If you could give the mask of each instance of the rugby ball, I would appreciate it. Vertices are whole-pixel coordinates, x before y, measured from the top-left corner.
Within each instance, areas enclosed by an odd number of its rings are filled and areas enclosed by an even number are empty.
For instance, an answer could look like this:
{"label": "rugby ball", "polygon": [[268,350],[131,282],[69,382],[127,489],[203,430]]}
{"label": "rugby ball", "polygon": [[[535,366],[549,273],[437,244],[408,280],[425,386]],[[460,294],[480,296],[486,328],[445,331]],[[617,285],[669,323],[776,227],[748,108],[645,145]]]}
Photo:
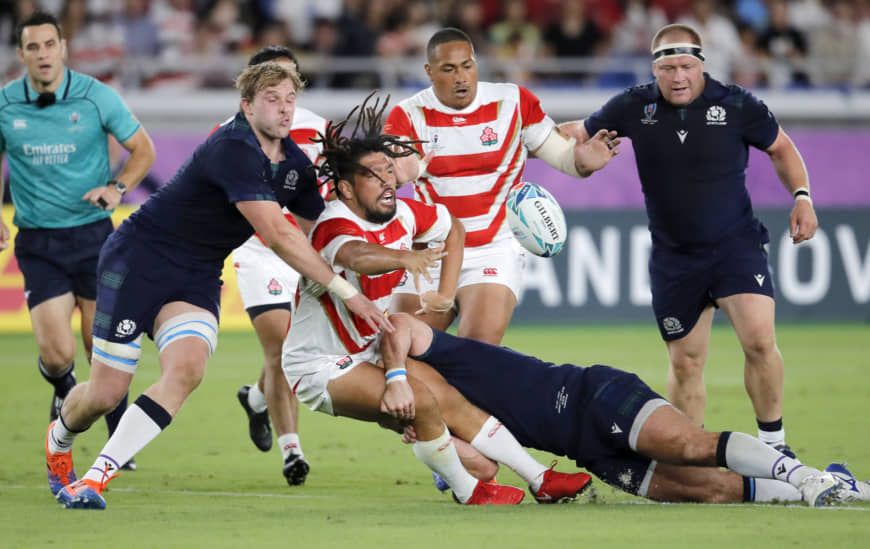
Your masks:
{"label": "rugby ball", "polygon": [[561,252],[567,237],[567,229],[564,214],[558,203],[550,193],[535,183],[523,182],[511,189],[507,198],[506,209],[507,219],[513,234],[523,247],[534,254],[543,257],[551,257]]}

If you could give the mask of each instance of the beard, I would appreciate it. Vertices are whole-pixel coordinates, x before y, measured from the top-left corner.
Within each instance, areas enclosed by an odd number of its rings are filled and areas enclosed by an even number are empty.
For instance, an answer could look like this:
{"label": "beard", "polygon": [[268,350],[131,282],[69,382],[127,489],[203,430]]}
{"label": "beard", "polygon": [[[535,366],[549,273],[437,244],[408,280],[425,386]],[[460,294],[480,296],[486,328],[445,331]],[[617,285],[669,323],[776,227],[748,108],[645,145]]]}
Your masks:
{"label": "beard", "polygon": [[365,217],[367,221],[378,224],[383,224],[393,219],[396,214],[397,208],[395,201],[393,205],[388,211],[379,211],[369,208],[365,208]]}

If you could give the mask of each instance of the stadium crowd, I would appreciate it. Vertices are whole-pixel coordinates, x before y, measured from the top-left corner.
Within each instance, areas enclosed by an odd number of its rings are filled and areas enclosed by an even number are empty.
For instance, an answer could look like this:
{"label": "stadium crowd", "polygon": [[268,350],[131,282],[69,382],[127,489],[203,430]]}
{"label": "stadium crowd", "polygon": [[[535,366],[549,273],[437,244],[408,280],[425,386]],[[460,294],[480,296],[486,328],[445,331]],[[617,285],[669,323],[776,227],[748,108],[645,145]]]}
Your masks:
{"label": "stadium crowd", "polygon": [[299,53],[310,87],[363,88],[427,85],[420,61],[427,38],[440,26],[458,26],[472,37],[486,77],[537,86],[577,86],[620,87],[649,79],[649,43],[655,30],[669,22],[686,22],[701,30],[711,55],[706,67],[712,76],[751,88],[861,88],[870,86],[870,0],[297,0],[12,0],[0,3],[0,40],[7,45],[0,54],[0,71],[5,81],[20,75],[20,66],[15,57],[14,23],[37,8],[59,15],[70,47],[69,66],[122,89],[176,89],[227,88],[252,52],[265,44],[287,44]]}

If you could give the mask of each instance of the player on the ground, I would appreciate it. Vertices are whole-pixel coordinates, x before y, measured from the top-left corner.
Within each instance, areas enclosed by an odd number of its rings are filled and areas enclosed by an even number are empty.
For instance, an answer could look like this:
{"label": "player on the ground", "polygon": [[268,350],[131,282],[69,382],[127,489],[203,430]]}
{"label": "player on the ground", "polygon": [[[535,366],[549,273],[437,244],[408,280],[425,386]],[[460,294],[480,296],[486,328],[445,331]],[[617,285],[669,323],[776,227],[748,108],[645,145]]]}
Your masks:
{"label": "player on the ground", "polygon": [[[0,95],[0,159],[4,150],[8,155],[15,224],[19,229],[15,242],[15,255],[25,283],[24,292],[39,353],[37,363],[41,374],[54,388],[49,417],[54,420],[68,392],[76,383],[75,369],[76,341],[70,322],[76,306],[81,312],[81,336],[86,358],[91,359],[96,290],[96,268],[100,248],[114,228],[110,216],[125,192],[142,181],[155,160],[154,146],[144,127],[137,121],[116,91],[88,76],[68,69],[64,62],[67,45],[56,17],[37,11],[17,24],[18,56],[26,68],[26,74],[4,86]],[[111,177],[107,136],[112,135],[131,155],[115,179]],[[106,418],[110,436],[126,407],[126,396]],[[0,250],[7,249],[11,231],[0,218]],[[5,185],[0,177],[0,203]],[[125,467],[135,469],[135,461]]]}
{"label": "player on the ground", "polygon": [[[480,452],[509,466],[528,482],[537,499],[572,497],[587,486],[590,477],[584,473],[570,475],[556,472],[533,460],[499,422],[459,397],[443,415],[430,392],[415,377],[406,375],[403,359],[373,330],[363,324],[338,300],[323,292],[323,287],[304,277],[300,281],[299,300],[285,344],[282,363],[287,379],[300,401],[315,411],[367,421],[384,422],[393,418],[415,427],[418,437],[413,452],[424,464],[450,482],[455,498],[462,504],[518,503],[524,495],[518,488],[481,483],[463,468],[451,440],[450,431],[471,441]],[[360,119],[350,136],[340,135],[347,121],[328,126],[323,142],[322,174],[335,185],[336,200],[329,202],[311,232],[312,244],[340,275],[383,308],[388,308],[393,288],[404,279],[429,277],[429,268],[437,265],[441,274],[437,288],[417,298],[418,311],[445,310],[452,305],[462,258],[464,231],[460,222],[442,206],[396,198],[397,181],[407,169],[416,170],[414,143],[405,142],[403,138],[381,134],[381,115],[386,104],[379,110],[377,101],[372,108],[362,104]],[[386,371],[375,364],[383,357]],[[427,245],[415,251],[414,243]]]}
{"label": "player on the ground", "polygon": [[[611,485],[629,493],[661,501],[691,501],[718,502],[806,500],[812,507],[856,499],[854,482],[851,493],[840,479],[850,474],[839,470],[839,476],[813,469],[746,434],[735,432],[711,433],[703,430],[631,373],[604,366],[579,367],[572,364],[555,365],[506,348],[445,334],[406,314],[391,315],[395,330],[386,338],[411,357],[424,363],[408,362],[408,373],[422,379],[438,401],[451,400],[453,387],[474,404],[499,418],[522,445],[569,457]],[[867,499],[870,488],[864,485],[858,499]],[[732,471],[722,471],[715,467],[726,467]],[[494,465],[485,476],[494,474]],[[471,461],[476,459],[463,450]]]}
{"label": "player on the ground", "polygon": [[[470,38],[460,29],[446,28],[435,33],[428,42],[426,71],[433,85],[401,102],[391,111],[385,126],[386,133],[423,141],[419,148],[432,158],[416,179],[415,196],[426,203],[442,204],[463,223],[466,231],[465,253],[456,296],[456,307],[449,311],[425,314],[422,318],[435,327],[444,329],[459,315],[458,334],[492,343],[500,343],[516,305],[526,253],[512,236],[506,220],[505,202],[510,188],[520,182],[528,155],[536,156],[562,172],[577,177],[584,177],[603,167],[617,153],[615,133],[602,130],[593,139],[578,143],[564,135],[542,109],[538,99],[527,89],[514,84],[478,82],[477,63]],[[425,284],[421,289],[408,282],[397,289],[393,310],[411,312],[416,310],[417,295],[431,287]],[[432,277],[437,287],[438,272],[433,270]]]}
{"label": "player on the ground", "polygon": [[288,136],[297,93],[302,84],[294,70],[278,63],[264,63],[246,68],[235,81],[241,96],[240,109],[232,123],[223,126],[201,144],[168,184],[121,225],[102,248],[98,270],[97,314],[94,326],[94,358],[90,380],[71,390],[57,420],[48,429],[46,447],[49,466],[73,471],[71,452],[74,437],[114,406],[128,388],[140,359],[143,334],[147,333],[158,345],[161,377],[126,410],[117,429],[82,479],[59,490],[56,498],[68,508],[103,509],[106,504],[101,493],[118,468],[162,432],[203,378],[208,358],[216,348],[222,266],[227,255],[256,231],[276,254],[300,272],[343,298],[343,305],[356,314],[359,323],[374,331],[392,328],[382,311],[333,271],[314,250],[303,233],[283,216],[281,206],[308,220],[318,215],[324,207],[309,160]]}
{"label": "player on the ground", "polygon": [[[264,244],[260,236],[256,234],[231,253],[241,298],[257,334],[265,356],[265,361],[258,382],[240,387],[237,396],[248,417],[250,438],[262,452],[271,449],[273,438],[270,417],[277,435],[278,444],[281,450],[283,474],[289,485],[299,485],[304,483],[310,467],[304,456],[298,433],[298,402],[288,386],[281,367],[281,350],[290,322],[294,296],[300,275]],[[317,162],[322,147],[310,140],[325,131],[326,120],[309,110],[296,106],[290,133],[291,138],[313,163]],[[298,63],[290,48],[273,45],[262,48],[249,59],[248,66],[270,61],[288,64],[299,73]],[[285,214],[290,222],[295,223],[307,234],[314,222],[303,218],[295,219],[285,208]],[[328,197],[328,184],[320,187],[321,196]]]}
{"label": "player on the ground", "polygon": [[704,72],[704,56],[700,34],[688,25],[668,25],[659,30],[652,42],[654,82],[627,89],[585,120],[562,126],[580,140],[606,127],[632,139],[653,243],[649,265],[654,314],[669,353],[668,397],[697,424],[703,424],[706,395],[703,377],[715,307],[723,309],[734,329],[745,356],[744,382],[756,415],[759,438],[786,454],[795,457],[786,442],[782,419],[784,362],[776,343],[774,287],[765,249],[770,235],[753,213],[744,178],[751,145],[767,153],[780,180],[796,201],[789,219],[792,241],[796,244],[812,238],[819,224],[809,196],[809,176],[799,152],[765,104],[741,87],[719,83]]}

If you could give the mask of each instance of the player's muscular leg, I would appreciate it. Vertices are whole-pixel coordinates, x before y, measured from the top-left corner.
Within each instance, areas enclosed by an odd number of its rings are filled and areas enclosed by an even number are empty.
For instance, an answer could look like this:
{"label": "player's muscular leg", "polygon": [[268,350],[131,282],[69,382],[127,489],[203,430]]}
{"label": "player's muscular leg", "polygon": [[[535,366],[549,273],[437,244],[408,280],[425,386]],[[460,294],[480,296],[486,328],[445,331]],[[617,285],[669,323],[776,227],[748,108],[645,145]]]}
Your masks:
{"label": "player's muscular leg", "polygon": [[706,400],[703,372],[707,356],[714,309],[710,306],[702,312],[697,322],[690,332],[685,337],[667,342],[667,348],[670,362],[667,380],[667,387],[668,399],[679,409],[685,413],[698,425],[703,425]]}
{"label": "player's muscular leg", "polygon": [[660,462],[674,464],[716,467],[716,451],[720,434],[707,432],[691,422],[689,417],[672,406],[661,406],[651,414],[641,429],[636,444],[636,451]]}
{"label": "player's muscular leg", "polygon": [[647,491],[647,497],[656,501],[669,502],[730,503],[738,503],[743,501],[743,480],[741,476],[733,472],[710,467],[679,466],[662,463],[657,463]]}
{"label": "player's muscular leg", "polygon": [[74,431],[83,431],[99,418],[114,409],[128,390],[134,375],[111,367],[96,359],[91,363],[90,378],[86,381],[78,384],[71,389],[64,402],[61,412],[61,416],[65,424]]}
{"label": "player's muscular leg", "polygon": [[461,288],[457,291],[456,298],[460,313],[460,319],[456,335],[496,345],[500,344],[509,323],[516,304],[516,298],[511,290],[506,286],[499,284],[475,284]]}
{"label": "player's muscular leg", "polygon": [[775,302],[770,297],[758,294],[738,294],[717,300],[719,305],[730,319],[745,354],[745,367],[744,374],[746,390],[749,395],[758,419],[765,422],[774,421],[782,417],[784,370],[782,355],[776,345],[774,324]]}
{"label": "player's muscular leg", "polygon": [[67,293],[44,301],[30,310],[30,314],[33,332],[39,349],[39,354],[49,374],[58,374],[65,370],[75,358],[76,348],[75,337],[70,326],[70,321],[75,305],[75,299],[72,293]]}
{"label": "player's muscular leg", "polygon": [[298,403],[288,385],[281,366],[282,346],[290,319],[290,312],[283,309],[275,309],[263,313],[254,318],[253,325],[265,354],[265,361],[262,373],[262,389],[265,396],[270,417],[278,434],[297,432],[298,424]]}
{"label": "player's muscular leg", "polygon": [[[209,344],[200,337],[181,337],[167,344],[160,352],[159,357],[161,369],[161,375],[157,382],[143,393],[162,406],[173,418],[192,391],[198,386],[204,376],[209,355]],[[162,307],[155,320],[153,333],[157,334],[164,323],[170,322],[176,317],[182,314],[195,312],[200,313],[208,313],[208,311],[184,302],[171,302]],[[215,327],[218,321],[212,317]]]}
{"label": "player's muscular leg", "polygon": [[81,314],[81,321],[80,325],[82,342],[87,360],[90,361],[92,354],[92,331],[96,307],[96,300],[86,299],[76,295],[75,300]]}

